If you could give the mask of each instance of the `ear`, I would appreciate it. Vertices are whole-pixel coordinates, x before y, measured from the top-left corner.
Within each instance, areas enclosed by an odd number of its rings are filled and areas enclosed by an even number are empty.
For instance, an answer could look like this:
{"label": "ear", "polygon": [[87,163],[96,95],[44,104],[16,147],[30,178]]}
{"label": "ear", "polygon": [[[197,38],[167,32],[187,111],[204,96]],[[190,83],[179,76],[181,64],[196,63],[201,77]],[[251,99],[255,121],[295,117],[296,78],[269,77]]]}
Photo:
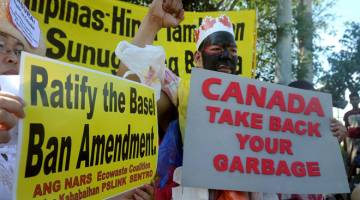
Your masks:
{"label": "ear", "polygon": [[194,62],[196,67],[203,68],[203,66],[202,55],[200,51],[196,51],[194,55]]}

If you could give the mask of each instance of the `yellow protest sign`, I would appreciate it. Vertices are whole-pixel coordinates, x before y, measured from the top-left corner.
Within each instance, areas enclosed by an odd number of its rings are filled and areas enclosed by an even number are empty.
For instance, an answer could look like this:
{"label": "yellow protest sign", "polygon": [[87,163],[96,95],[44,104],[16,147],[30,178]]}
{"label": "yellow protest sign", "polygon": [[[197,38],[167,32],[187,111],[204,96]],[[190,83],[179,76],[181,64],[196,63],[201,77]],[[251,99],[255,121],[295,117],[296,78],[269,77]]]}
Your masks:
{"label": "yellow protest sign", "polygon": [[113,196],[151,181],[156,173],[158,145],[156,103],[153,89],[146,86],[101,72],[78,67],[70,64],[24,53],[21,60],[21,92],[27,105],[25,109],[26,117],[20,122],[19,135],[20,139],[17,164],[18,168],[14,196],[17,199],[79,199],[83,198],[102,199]]}
{"label": "yellow protest sign", "polygon": [[[33,14],[39,21],[44,37],[45,35],[47,48],[46,55],[48,57],[53,58],[109,73],[115,73],[118,66],[119,62],[114,53],[117,43],[122,40],[131,41],[137,31],[142,19],[147,12],[148,8],[127,3],[116,0],[95,0],[91,1],[85,0],[24,0],[24,2]],[[256,15],[254,10],[245,10],[243,11],[217,12],[185,12],[185,19],[178,27],[164,29],[159,32],[156,39],[155,44],[164,46],[167,56],[167,63],[169,68],[175,73],[183,78],[188,78],[192,67],[194,67],[193,59],[193,52],[196,50],[193,33],[195,28],[199,25],[205,16],[219,16],[224,13],[229,16],[234,26],[235,38],[238,46],[239,58],[239,65],[237,73],[250,78],[255,67],[256,41]]]}

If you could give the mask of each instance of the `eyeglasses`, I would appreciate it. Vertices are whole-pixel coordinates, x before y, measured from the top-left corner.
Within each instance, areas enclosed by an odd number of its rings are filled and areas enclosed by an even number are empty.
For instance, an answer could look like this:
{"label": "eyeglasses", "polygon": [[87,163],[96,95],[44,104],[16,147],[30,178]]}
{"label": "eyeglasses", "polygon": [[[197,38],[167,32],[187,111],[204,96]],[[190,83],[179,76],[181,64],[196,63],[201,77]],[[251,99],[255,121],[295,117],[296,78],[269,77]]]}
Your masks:
{"label": "eyeglasses", "polygon": [[16,57],[20,58],[21,54],[21,51],[25,50],[23,49],[25,48],[21,45],[16,44],[12,44],[6,41],[9,40],[0,36],[0,53],[5,54],[9,54],[13,53]]}

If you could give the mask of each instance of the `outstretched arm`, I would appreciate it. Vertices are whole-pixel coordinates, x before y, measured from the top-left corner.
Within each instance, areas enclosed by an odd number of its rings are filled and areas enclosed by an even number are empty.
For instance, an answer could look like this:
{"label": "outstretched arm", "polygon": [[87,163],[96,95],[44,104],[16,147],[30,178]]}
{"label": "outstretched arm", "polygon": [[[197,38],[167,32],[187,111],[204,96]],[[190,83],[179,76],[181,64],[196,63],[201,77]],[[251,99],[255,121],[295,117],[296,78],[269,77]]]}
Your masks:
{"label": "outstretched arm", "polygon": [[[184,11],[182,7],[182,0],[154,0],[150,6],[148,12],[142,21],[138,31],[135,35],[134,39],[133,39],[132,43],[140,47],[145,47],[145,45],[149,45],[153,43],[156,35],[162,27],[163,28],[170,27],[174,27],[178,25],[183,20],[184,16]],[[127,67],[121,63],[117,72],[117,75],[122,76],[128,71]],[[127,78],[131,80],[138,81],[139,79],[135,75],[131,75]]]}
{"label": "outstretched arm", "polygon": [[[184,16],[184,11],[182,7],[182,0],[154,0],[150,6],[148,12],[142,21],[138,31],[133,39],[132,43],[140,47],[144,47],[153,43],[156,35],[161,28],[174,27],[178,25],[183,20]],[[163,90],[161,93],[160,99],[157,103],[158,115],[160,128],[165,132],[169,123],[174,117],[176,114],[176,108],[170,99]],[[125,65],[121,63],[117,72],[118,76],[124,77],[124,74],[129,70]],[[139,78],[136,74],[126,75],[125,79],[126,78],[135,81],[140,82]]]}

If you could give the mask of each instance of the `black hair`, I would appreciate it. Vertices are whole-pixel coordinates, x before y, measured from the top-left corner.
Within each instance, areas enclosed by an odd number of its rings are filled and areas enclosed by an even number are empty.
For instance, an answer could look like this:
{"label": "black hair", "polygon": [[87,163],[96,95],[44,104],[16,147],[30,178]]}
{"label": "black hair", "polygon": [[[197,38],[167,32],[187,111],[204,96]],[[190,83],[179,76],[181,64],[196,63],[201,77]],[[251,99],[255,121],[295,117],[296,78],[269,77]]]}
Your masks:
{"label": "black hair", "polygon": [[315,92],[315,89],[312,83],[309,82],[304,80],[299,80],[291,82],[288,86],[290,87],[302,89],[309,90],[314,90]]}
{"label": "black hair", "polygon": [[349,98],[354,97],[359,97],[359,96],[358,92],[354,91],[350,93]]}

